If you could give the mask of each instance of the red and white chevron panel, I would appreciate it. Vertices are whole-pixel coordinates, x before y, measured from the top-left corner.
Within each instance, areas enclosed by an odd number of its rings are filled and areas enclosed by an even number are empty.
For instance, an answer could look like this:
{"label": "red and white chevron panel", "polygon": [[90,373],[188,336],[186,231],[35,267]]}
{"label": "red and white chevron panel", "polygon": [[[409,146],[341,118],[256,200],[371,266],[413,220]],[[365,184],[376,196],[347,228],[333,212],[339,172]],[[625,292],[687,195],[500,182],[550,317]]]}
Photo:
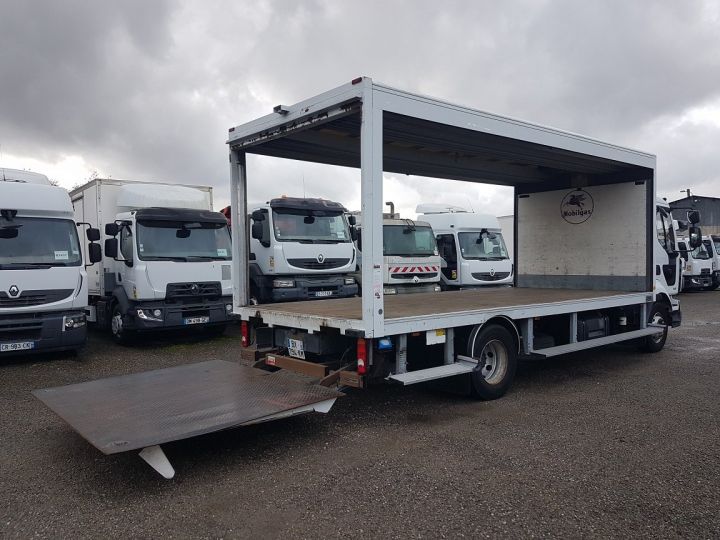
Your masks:
{"label": "red and white chevron panel", "polygon": [[397,266],[395,267],[390,267],[390,273],[412,273],[439,272],[439,266]]}

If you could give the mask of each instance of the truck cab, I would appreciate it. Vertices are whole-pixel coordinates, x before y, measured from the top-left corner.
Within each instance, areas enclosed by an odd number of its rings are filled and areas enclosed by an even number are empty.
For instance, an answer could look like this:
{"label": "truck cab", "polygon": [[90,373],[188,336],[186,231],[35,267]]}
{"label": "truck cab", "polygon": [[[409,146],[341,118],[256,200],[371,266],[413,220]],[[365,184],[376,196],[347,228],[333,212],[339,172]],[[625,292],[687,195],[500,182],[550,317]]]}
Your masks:
{"label": "truck cab", "polygon": [[[52,185],[44,175],[0,168],[0,356],[10,353],[76,349],[82,346],[86,339],[86,308],[88,304],[88,283],[81,244],[73,214],[73,209],[67,191]],[[98,261],[100,246],[94,243],[87,249],[89,262]],[[97,229],[87,229],[87,237],[91,240],[100,239]]]}
{"label": "truck cab", "polygon": [[[385,204],[390,206],[390,212],[383,214],[383,294],[389,295],[440,291],[440,271],[441,263],[437,245],[432,227],[428,222],[403,219],[395,212],[393,203],[389,202]],[[355,275],[359,282],[363,278],[360,271],[362,259],[362,225],[357,226],[358,270]]]}
{"label": "truck cab", "polygon": [[683,272],[682,291],[695,290],[709,290],[713,288],[713,257],[704,243],[695,248],[691,248],[688,239],[683,237],[678,240],[678,245],[683,261]]}
{"label": "truck cab", "polygon": [[720,236],[708,235],[703,237],[703,243],[712,261],[712,280],[711,285],[707,290],[716,290],[720,285]]}
{"label": "truck cab", "polygon": [[350,275],[356,264],[356,252],[353,242],[353,231],[346,215],[347,211],[340,203],[322,199],[284,197],[272,199],[268,203],[253,206],[249,217],[251,224],[249,279],[252,302],[265,303],[355,296],[359,290],[354,277]]}
{"label": "truck cab", "polygon": [[442,262],[442,284],[444,289],[452,289],[485,286],[510,286],[513,281],[513,265],[506,246],[498,219],[494,216],[474,213],[460,207],[436,204],[420,204],[416,209],[420,218],[431,224],[435,234]]}

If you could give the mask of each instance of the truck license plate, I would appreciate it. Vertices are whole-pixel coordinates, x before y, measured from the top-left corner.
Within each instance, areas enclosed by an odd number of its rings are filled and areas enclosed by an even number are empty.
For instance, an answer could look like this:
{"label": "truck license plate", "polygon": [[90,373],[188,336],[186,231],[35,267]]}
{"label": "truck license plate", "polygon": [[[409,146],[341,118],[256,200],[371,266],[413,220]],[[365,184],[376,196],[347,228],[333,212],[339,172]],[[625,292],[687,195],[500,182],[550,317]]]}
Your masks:
{"label": "truck license plate", "polygon": [[198,324],[208,323],[210,320],[209,316],[201,316],[197,317],[193,317],[185,318],[184,319],[183,321],[185,325]]}
{"label": "truck license plate", "polygon": [[316,291],[315,294],[316,297],[323,297],[332,296],[332,291]]}
{"label": "truck license plate", "polygon": [[300,359],[305,359],[304,346],[303,342],[300,340],[292,339],[288,338],[288,352],[290,356]]}
{"label": "truck license plate", "polygon": [[35,343],[31,341],[28,342],[4,343],[0,344],[0,352],[10,352],[17,351],[30,350],[35,348]]}

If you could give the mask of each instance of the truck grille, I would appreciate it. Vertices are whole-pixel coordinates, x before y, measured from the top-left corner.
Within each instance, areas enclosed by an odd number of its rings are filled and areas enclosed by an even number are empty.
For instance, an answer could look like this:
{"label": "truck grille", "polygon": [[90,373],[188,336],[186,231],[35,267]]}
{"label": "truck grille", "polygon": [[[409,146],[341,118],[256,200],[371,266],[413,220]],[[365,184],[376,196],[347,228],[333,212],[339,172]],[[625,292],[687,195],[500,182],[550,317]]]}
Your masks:
{"label": "truck grille", "polygon": [[320,262],[316,259],[312,258],[297,258],[293,259],[288,259],[288,264],[298,268],[317,270],[339,268],[350,263],[350,259],[336,258],[327,258]]}
{"label": "truck grille", "polygon": [[711,274],[711,270],[706,268],[702,269],[701,270],[701,275],[707,275]]}
{"label": "truck grille", "polygon": [[0,291],[0,308],[35,306],[59,301],[70,297],[74,289],[50,290],[31,290],[23,291],[18,297],[10,297],[5,291]]}
{"label": "truck grille", "polygon": [[196,282],[194,283],[168,283],[166,290],[166,297],[168,300],[181,299],[191,299],[218,298],[222,295],[222,290],[220,282]]}
{"label": "truck grille", "polygon": [[439,275],[437,272],[424,272],[420,273],[394,273],[389,276],[394,279],[406,280],[410,280],[416,277],[423,279],[433,278]]}
{"label": "truck grille", "polygon": [[474,279],[486,281],[495,281],[504,279],[510,276],[510,272],[497,272],[493,275],[489,272],[477,272],[471,274]]}
{"label": "truck grille", "polygon": [[38,340],[41,336],[43,319],[32,314],[28,315],[16,314],[11,320],[5,321],[0,321],[0,341],[33,340]]}

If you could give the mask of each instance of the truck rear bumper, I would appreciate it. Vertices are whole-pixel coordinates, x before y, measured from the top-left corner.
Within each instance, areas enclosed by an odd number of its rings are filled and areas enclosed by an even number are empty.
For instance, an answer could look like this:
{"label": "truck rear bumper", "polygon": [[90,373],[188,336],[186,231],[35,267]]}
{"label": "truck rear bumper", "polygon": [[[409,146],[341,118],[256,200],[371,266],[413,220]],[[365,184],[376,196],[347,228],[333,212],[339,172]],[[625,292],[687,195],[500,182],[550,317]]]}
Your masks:
{"label": "truck rear bumper", "polygon": [[[223,297],[216,301],[194,304],[176,304],[163,301],[148,301],[132,302],[123,322],[126,329],[138,331],[154,331],[164,329],[170,329],[185,328],[190,326],[197,327],[218,326],[228,324],[233,318],[232,313],[227,310],[226,305],[232,305],[232,297]],[[160,317],[156,317],[153,313],[156,309],[161,311]]]}
{"label": "truck rear bumper", "polygon": [[[0,357],[12,354],[23,354],[76,349],[85,344],[87,332],[84,311],[71,311],[69,312],[48,312],[44,313],[0,315]],[[73,327],[65,327],[66,320],[71,324],[71,319],[77,322]]]}

